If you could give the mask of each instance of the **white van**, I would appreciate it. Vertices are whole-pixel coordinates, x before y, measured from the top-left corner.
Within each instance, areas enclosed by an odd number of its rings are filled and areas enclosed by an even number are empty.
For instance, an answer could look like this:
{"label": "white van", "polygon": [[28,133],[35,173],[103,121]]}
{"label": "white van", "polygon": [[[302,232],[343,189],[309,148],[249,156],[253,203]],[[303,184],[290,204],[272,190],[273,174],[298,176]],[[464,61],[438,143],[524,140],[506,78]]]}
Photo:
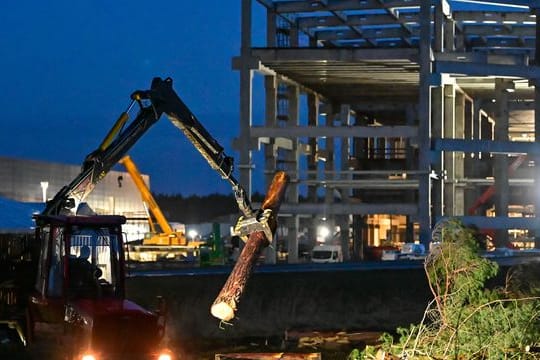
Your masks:
{"label": "white van", "polygon": [[340,245],[318,245],[313,248],[311,255],[311,262],[316,263],[334,263],[343,262],[343,256],[342,249]]}

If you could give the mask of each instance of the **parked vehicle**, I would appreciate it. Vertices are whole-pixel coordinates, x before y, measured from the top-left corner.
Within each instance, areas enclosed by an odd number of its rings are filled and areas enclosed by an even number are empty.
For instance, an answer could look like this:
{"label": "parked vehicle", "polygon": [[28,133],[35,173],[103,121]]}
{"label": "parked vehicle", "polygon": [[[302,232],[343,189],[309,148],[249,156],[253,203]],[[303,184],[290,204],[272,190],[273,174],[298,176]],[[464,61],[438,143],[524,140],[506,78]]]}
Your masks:
{"label": "parked vehicle", "polygon": [[314,263],[334,263],[343,262],[343,254],[342,249],[340,245],[319,245],[314,247],[311,254],[311,261]]}
{"label": "parked vehicle", "polygon": [[381,260],[385,261],[408,260],[423,260],[426,256],[426,252],[424,244],[410,243],[404,243],[401,248],[401,250],[390,249],[384,250],[382,252]]}
{"label": "parked vehicle", "polygon": [[399,250],[393,249],[385,249],[387,250],[382,250],[382,254],[380,260],[385,261],[392,261],[399,260],[401,253]]}
{"label": "parked vehicle", "polygon": [[425,247],[423,244],[415,243],[403,243],[400,255],[400,259],[415,260],[421,260],[425,258],[426,256],[426,252]]}

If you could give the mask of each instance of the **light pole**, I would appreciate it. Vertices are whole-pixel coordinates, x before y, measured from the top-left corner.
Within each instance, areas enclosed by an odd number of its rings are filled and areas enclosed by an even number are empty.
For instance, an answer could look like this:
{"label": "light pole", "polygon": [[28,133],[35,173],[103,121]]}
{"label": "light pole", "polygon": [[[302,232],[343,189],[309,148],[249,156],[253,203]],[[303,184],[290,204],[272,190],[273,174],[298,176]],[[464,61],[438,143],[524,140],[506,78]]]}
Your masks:
{"label": "light pole", "polygon": [[40,183],[42,191],[42,198],[44,203],[47,202],[47,193],[48,185],[49,185],[48,181],[41,181]]}

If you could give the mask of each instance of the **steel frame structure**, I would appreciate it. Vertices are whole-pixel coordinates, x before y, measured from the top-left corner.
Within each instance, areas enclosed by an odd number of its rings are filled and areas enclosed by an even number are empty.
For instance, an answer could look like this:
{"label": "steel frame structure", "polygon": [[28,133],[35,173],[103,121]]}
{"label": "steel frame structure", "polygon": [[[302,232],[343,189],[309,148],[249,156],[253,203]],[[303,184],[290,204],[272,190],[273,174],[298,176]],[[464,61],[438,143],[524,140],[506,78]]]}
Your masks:
{"label": "steel frame structure", "polygon": [[[233,68],[240,72],[240,133],[234,144],[240,152],[240,182],[250,192],[254,166],[251,154],[264,144],[265,168],[269,180],[275,170],[285,170],[293,175],[287,202],[281,208],[290,215],[288,224],[289,260],[295,263],[299,222],[301,217],[328,216],[343,229],[353,226],[353,216],[387,213],[408,215],[407,222],[419,226],[418,239],[428,245],[434,223],[445,216],[461,217],[465,223],[485,226],[485,211],[477,216],[467,216],[466,210],[482,193],[490,180],[495,183],[496,190],[493,202],[497,219],[497,245],[504,246],[507,240],[507,230],[517,225],[508,215],[509,205],[522,201],[539,209],[540,201],[533,187],[540,175],[540,167],[533,166],[540,152],[533,141],[540,137],[540,103],[535,102],[540,74],[537,34],[539,27],[536,15],[540,1],[360,0],[242,0],[241,52],[233,61]],[[253,75],[263,75],[265,91],[265,119],[252,119]],[[266,11],[266,45],[256,48],[252,42],[252,11],[256,5]],[[513,155],[527,153],[529,160],[509,178],[507,169]],[[532,230],[539,228],[540,224],[535,218],[523,222],[523,226]],[[375,170],[391,171],[395,175],[369,173]],[[527,195],[516,200],[514,188]],[[348,243],[349,232],[344,232],[343,243]],[[383,192],[392,194],[390,200]]]}

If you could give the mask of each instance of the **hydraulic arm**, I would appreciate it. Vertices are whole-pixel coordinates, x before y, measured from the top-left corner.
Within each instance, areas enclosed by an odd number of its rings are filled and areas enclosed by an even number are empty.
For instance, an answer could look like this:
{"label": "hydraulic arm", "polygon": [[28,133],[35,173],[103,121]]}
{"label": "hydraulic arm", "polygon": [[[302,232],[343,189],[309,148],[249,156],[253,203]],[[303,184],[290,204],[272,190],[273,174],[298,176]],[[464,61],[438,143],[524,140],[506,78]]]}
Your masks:
{"label": "hydraulic arm", "polygon": [[[98,148],[92,152],[86,157],[80,174],[69,184],[60,190],[52,200],[48,202],[42,214],[49,215],[55,215],[71,209],[75,206],[75,200],[82,202],[95,186],[128,151],[149,128],[160,119],[161,115],[165,113],[172,123],[181,130],[206,160],[211,167],[219,173],[221,177],[230,183],[240,210],[246,218],[252,218],[254,214],[244,190],[233,176],[233,158],[226,155],[223,148],[208,132],[174,91],[171,78],[154,78],[150,90],[136,91],[131,95],[131,102],[126,111],[122,113]],[[135,118],[129,123],[129,114],[134,106],[138,106],[139,110]]]}

